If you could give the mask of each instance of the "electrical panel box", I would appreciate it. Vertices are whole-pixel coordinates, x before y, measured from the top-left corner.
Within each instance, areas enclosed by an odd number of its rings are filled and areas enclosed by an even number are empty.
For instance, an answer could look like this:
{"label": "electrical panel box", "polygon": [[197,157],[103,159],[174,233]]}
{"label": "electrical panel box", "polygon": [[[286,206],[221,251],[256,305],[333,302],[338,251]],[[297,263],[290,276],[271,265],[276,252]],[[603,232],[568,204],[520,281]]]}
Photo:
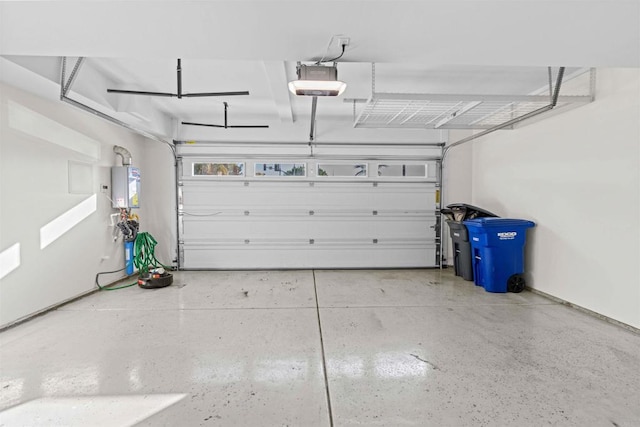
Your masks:
{"label": "electrical panel box", "polygon": [[115,208],[139,208],[140,184],[140,172],[138,168],[129,166],[113,166],[111,170],[112,206]]}

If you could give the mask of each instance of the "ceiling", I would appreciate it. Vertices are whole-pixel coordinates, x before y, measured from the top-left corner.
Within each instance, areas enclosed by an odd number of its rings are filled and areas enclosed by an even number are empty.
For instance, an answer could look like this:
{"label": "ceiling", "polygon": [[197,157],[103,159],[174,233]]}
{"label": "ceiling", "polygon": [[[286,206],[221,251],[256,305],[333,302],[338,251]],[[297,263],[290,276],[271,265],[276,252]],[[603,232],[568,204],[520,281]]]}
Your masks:
{"label": "ceiling", "polygon": [[[59,86],[61,57],[67,56],[69,71],[77,57],[86,57],[70,96],[122,120],[171,139],[302,141],[308,140],[312,98],[294,96],[287,91],[287,82],[295,78],[296,61],[314,61],[339,55],[338,35],[351,40],[338,64],[338,77],[348,84],[342,97],[318,99],[317,138],[338,141],[443,139],[438,131],[423,129],[354,129],[354,123],[375,89],[375,93],[525,95],[545,90],[549,82],[547,67],[567,66],[568,76],[590,67],[640,67],[640,1],[539,0],[357,1],[300,0],[296,1],[212,1],[0,1],[0,53],[3,57],[0,77],[8,83],[29,88],[39,87],[15,69],[29,70],[34,77]],[[171,99],[106,93],[106,88],[170,92],[176,92],[176,58],[182,58],[183,92],[249,91],[251,95],[208,98]],[[252,124],[269,125],[270,129],[215,129],[179,125],[182,120],[223,125],[223,102],[229,103],[229,124],[244,125]]]}

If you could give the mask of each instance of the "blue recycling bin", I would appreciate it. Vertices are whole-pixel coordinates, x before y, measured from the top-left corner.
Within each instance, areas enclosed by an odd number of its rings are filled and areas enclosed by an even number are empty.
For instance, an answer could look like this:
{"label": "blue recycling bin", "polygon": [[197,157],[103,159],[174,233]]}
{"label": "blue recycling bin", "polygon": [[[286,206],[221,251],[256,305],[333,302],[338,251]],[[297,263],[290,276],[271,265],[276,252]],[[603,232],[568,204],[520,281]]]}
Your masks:
{"label": "blue recycling bin", "polygon": [[478,218],[464,221],[469,233],[469,240],[471,244],[474,278],[475,285],[483,286],[486,291],[495,293],[514,292],[520,292],[525,288],[524,269],[524,249],[526,241],[526,230],[536,225],[531,221],[518,219],[496,218]]}

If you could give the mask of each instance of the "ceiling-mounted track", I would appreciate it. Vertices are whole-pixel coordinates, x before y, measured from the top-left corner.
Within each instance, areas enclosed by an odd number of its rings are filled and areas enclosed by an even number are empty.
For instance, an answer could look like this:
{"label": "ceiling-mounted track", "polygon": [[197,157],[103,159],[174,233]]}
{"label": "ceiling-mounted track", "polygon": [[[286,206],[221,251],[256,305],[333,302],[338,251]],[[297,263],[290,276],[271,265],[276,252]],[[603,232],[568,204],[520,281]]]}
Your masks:
{"label": "ceiling-mounted track", "polygon": [[67,57],[61,57],[60,90],[60,100],[99,117],[103,119],[128,129],[147,138],[163,143],[169,147],[175,158],[175,148],[173,144],[167,140],[160,137],[102,112],[80,102],[70,98],[68,95],[81,67],[85,60],[84,56],[77,59],[72,71],[67,79],[66,72]]}

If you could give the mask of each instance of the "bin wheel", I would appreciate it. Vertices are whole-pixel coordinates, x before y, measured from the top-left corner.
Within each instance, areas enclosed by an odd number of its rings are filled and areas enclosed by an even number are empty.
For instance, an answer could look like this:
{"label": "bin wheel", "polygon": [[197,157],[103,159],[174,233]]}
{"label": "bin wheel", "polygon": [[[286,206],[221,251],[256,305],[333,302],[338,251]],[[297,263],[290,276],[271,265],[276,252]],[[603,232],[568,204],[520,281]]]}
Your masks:
{"label": "bin wheel", "polygon": [[526,282],[523,276],[519,274],[515,274],[510,276],[507,282],[507,290],[510,292],[519,293],[523,291],[525,287]]}

